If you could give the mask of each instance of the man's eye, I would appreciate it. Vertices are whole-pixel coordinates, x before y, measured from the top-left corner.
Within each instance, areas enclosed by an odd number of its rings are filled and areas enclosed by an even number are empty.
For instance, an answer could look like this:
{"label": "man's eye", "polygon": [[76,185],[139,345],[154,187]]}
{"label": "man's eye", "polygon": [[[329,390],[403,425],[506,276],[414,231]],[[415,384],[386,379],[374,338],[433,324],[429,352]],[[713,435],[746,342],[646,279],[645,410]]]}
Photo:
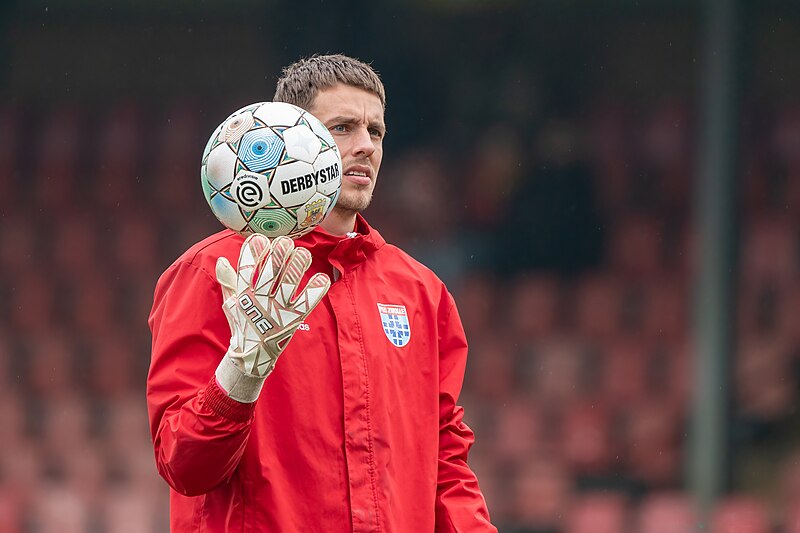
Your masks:
{"label": "man's eye", "polygon": [[331,131],[341,132],[345,132],[346,131],[346,127],[347,126],[339,124],[341,125],[335,125],[328,129]]}
{"label": "man's eye", "polygon": [[383,136],[382,131],[375,129],[371,129],[370,132],[371,135],[375,137],[382,138]]}

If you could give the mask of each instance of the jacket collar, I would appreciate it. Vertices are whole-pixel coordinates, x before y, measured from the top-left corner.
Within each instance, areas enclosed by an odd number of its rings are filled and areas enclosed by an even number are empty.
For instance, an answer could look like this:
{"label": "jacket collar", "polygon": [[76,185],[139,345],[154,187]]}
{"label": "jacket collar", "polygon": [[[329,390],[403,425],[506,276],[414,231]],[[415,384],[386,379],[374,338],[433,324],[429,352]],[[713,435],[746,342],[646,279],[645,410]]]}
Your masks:
{"label": "jacket collar", "polygon": [[357,213],[354,232],[341,236],[330,234],[319,226],[309,233],[295,240],[296,245],[308,248],[316,260],[322,260],[345,271],[349,271],[364,261],[386,243],[378,231],[371,227],[361,215]]}

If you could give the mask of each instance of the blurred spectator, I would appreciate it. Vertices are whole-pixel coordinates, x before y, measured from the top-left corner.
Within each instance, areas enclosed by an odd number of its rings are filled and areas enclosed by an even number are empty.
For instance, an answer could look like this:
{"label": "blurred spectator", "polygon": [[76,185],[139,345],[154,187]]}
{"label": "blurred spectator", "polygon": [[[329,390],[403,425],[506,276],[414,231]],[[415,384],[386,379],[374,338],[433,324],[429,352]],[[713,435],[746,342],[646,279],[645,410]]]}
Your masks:
{"label": "blurred spectator", "polygon": [[497,218],[499,232],[494,242],[495,268],[504,273],[544,270],[557,271],[564,275],[582,272],[599,264],[603,245],[603,225],[597,211],[593,178],[585,157],[585,141],[579,134],[579,126],[567,120],[552,120],[544,125],[534,144],[535,159],[516,170],[525,178],[517,178],[518,186],[514,188],[507,186],[502,189],[507,196],[501,217]]}

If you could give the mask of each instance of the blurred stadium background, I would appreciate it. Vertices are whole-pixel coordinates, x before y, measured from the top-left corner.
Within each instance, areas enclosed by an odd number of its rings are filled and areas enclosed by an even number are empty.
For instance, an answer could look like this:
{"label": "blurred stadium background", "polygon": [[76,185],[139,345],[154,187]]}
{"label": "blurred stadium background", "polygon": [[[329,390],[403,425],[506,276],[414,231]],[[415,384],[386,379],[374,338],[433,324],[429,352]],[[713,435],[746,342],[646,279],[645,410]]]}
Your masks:
{"label": "blurred stadium background", "polygon": [[[154,470],[143,395],[150,340],[146,322],[156,278],[192,242],[220,228],[202,199],[198,159],[211,129],[231,111],[250,102],[270,99],[279,67],[312,52],[344,52],[372,62],[387,83],[389,135],[376,198],[366,217],[387,237],[439,272],[456,296],[472,347],[462,400],[479,439],[470,457],[501,532],[571,533],[800,532],[800,133],[800,5],[795,1],[541,0],[440,0],[283,3],[273,1],[33,0],[3,2],[0,8],[0,501],[0,532],[150,532],[167,530],[167,489]],[[718,369],[698,381],[699,359]],[[701,184],[724,168],[716,191]],[[702,148],[728,136],[711,155]],[[708,293],[709,278],[725,291]]]}

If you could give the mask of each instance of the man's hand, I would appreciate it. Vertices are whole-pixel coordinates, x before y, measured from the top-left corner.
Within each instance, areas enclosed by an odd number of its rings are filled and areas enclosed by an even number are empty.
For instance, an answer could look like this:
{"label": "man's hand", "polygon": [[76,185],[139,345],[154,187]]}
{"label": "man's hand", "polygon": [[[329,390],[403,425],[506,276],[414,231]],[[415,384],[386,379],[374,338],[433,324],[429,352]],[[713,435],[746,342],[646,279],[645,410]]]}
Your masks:
{"label": "man's hand", "polygon": [[313,276],[302,291],[297,291],[298,284],[311,263],[311,254],[304,248],[296,247],[289,237],[276,237],[272,243],[264,235],[254,234],[245,239],[239,258],[238,271],[234,270],[226,258],[219,258],[216,267],[216,274],[223,293],[223,309],[230,325],[232,334],[229,348],[216,373],[218,383],[236,400],[249,403],[257,399],[265,378],[273,369],[278,358],[299,326],[324,296],[331,284],[328,275],[318,273]]}

